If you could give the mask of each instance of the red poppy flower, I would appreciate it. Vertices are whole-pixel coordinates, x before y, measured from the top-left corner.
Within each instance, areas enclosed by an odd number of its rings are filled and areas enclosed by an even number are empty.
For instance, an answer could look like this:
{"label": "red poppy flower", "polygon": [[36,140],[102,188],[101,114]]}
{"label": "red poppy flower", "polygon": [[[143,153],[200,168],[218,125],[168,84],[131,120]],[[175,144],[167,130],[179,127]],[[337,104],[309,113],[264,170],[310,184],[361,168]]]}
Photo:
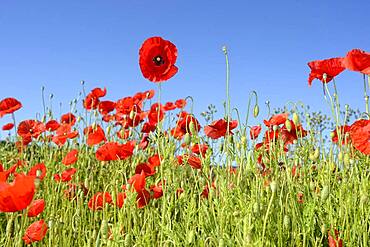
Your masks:
{"label": "red poppy flower", "polygon": [[188,155],[187,161],[190,166],[195,169],[201,169],[202,167],[202,163],[200,158],[194,155],[190,155],[189,157]]}
{"label": "red poppy flower", "polygon": [[146,95],[146,99],[152,99],[154,97],[155,93],[155,92],[152,88],[151,90],[145,91],[144,94]]}
{"label": "red poppy flower", "polygon": [[145,189],[143,189],[143,190],[137,193],[137,197],[136,199],[137,203],[137,207],[139,208],[143,208],[144,207],[149,203],[151,195],[150,196],[150,192]]}
{"label": "red poppy flower", "polygon": [[140,173],[144,172],[146,177],[149,176],[151,176],[155,174],[156,172],[154,168],[155,167],[151,165],[146,163],[141,163],[137,165],[135,169],[135,174],[142,174]]}
{"label": "red poppy flower", "polygon": [[146,40],[142,45],[139,52],[140,57],[139,59],[139,63],[143,76],[147,79],[153,82],[159,82],[168,80],[176,74],[179,69],[174,65],[176,61],[177,57],[177,50],[176,46],[169,41],[165,40],[160,37],[151,37]]}
{"label": "red poppy flower", "polygon": [[73,126],[76,122],[76,118],[74,114],[70,113],[67,113],[63,115],[62,114],[60,122],[63,124],[67,124]]}
{"label": "red poppy flower", "polygon": [[67,166],[75,163],[78,159],[78,150],[76,149],[74,149],[72,150],[66,154],[67,155],[63,158],[62,163]]}
{"label": "red poppy flower", "polygon": [[[348,142],[348,138],[346,138],[346,133],[349,133],[350,131],[351,126],[345,125],[344,126],[340,126],[338,127],[341,134],[342,142],[342,144],[346,144]],[[338,136],[337,129],[336,129],[331,132],[332,134],[332,138],[331,138],[333,143],[337,143],[338,141],[339,136],[338,138]]]}
{"label": "red poppy flower", "polygon": [[193,145],[191,149],[194,154],[201,154],[201,156],[205,156],[206,153],[208,149],[208,145],[206,144],[196,144],[194,145]]}
{"label": "red poppy flower", "polygon": [[3,124],[2,129],[4,131],[11,130],[14,126],[14,124],[12,123],[8,123],[4,125]]}
{"label": "red poppy flower", "polygon": [[192,115],[187,113],[187,112],[184,111],[179,114],[179,119],[176,127],[171,130],[171,135],[176,138],[180,139],[187,133],[192,134],[191,131],[190,126],[193,125],[194,127],[194,129],[193,130],[198,133],[200,131],[201,127],[201,126],[198,120]]}
{"label": "red poppy flower", "polygon": [[[224,120],[224,119],[220,119],[213,122],[209,125],[204,127],[204,131],[206,135],[212,139],[217,139],[226,135],[227,129],[227,121]],[[230,131],[237,127],[238,123],[237,120],[234,120],[229,122],[229,134],[231,135],[234,134]]]}
{"label": "red poppy flower", "polygon": [[99,112],[103,115],[106,115],[111,112],[115,109],[116,103],[112,101],[101,101],[98,106],[98,108]]}
{"label": "red poppy flower", "polygon": [[54,177],[55,180],[58,181],[66,182],[71,181],[73,176],[77,171],[78,170],[74,168],[70,168],[63,171],[61,177],[59,174],[55,174]]}
{"label": "red poppy flower", "polygon": [[167,102],[164,106],[164,108],[163,106],[164,111],[170,111],[176,109],[176,105],[172,102]]}
{"label": "red poppy flower", "polygon": [[335,237],[331,235],[330,230],[328,233],[328,243],[329,247],[342,247],[343,245],[343,243],[342,239],[339,238],[339,231],[336,229],[334,229],[334,233]]}
{"label": "red poppy flower", "polygon": [[262,129],[263,128],[259,125],[251,127],[250,132],[250,138],[253,140],[257,139]]}
{"label": "red poppy flower", "polygon": [[370,120],[361,119],[363,120],[358,120],[351,125],[350,132],[350,136],[354,147],[361,152],[367,155],[370,155]]}
{"label": "red poppy flower", "polygon": [[155,125],[162,120],[163,120],[165,114],[164,111],[163,106],[160,104],[156,103],[152,105],[148,114],[148,118],[150,126],[151,125]]}
{"label": "red poppy flower", "polygon": [[[28,173],[28,176],[34,176],[36,179],[36,177],[41,180],[43,180],[43,179],[46,175],[46,167],[44,163],[41,163],[37,164],[30,169]],[[37,176],[37,171],[41,171],[40,172],[39,176]]]}
{"label": "red poppy flower", "polygon": [[40,220],[33,223],[27,228],[23,237],[22,238],[27,245],[32,243],[35,242],[41,241],[45,236],[47,232],[48,228],[47,224],[43,221],[45,220]]}
{"label": "red poppy flower", "polygon": [[114,142],[110,142],[106,143],[97,149],[96,154],[96,158],[101,161],[108,161],[121,159],[122,160],[132,156],[134,148],[135,148],[135,143],[134,141],[130,141],[125,144],[121,144]]}
{"label": "red poppy flower", "polygon": [[106,94],[106,88],[103,89],[99,88],[94,88],[86,97],[83,102],[83,104],[84,108],[88,110],[95,109],[97,108],[100,102],[99,98],[104,97]]}
{"label": "red poppy flower", "polygon": [[94,211],[103,209],[105,203],[110,204],[112,204],[113,201],[111,195],[107,192],[98,192],[89,200],[88,205],[89,208]]}
{"label": "red poppy flower", "polygon": [[[311,69],[311,71],[308,80],[309,85],[311,86],[314,79],[318,79],[322,81],[327,83],[331,81],[334,77],[341,73],[345,69],[344,65],[343,58],[332,58],[330,59],[313,61],[308,63],[308,65]],[[324,74],[326,74],[326,79],[324,79]]]}
{"label": "red poppy flower", "polygon": [[282,113],[280,114],[276,114],[272,116],[269,120],[264,120],[264,124],[268,127],[274,126],[274,125],[278,126],[284,123],[288,119],[289,113]]}
{"label": "red poppy flower", "polygon": [[34,176],[28,176],[21,174],[16,174],[15,178],[13,182],[9,184],[4,181],[0,182],[0,212],[14,212],[22,210],[26,208],[31,202],[33,198],[35,191]]}
{"label": "red poppy flower", "polygon": [[85,127],[84,134],[87,135],[87,142],[86,140],[87,145],[92,146],[100,143],[104,141],[106,141],[106,139],[104,131],[99,124],[95,126],[90,126],[86,128]]}
{"label": "red poppy flower", "polygon": [[181,109],[185,107],[186,105],[186,100],[184,99],[179,99],[175,101],[175,104],[177,108]]}
{"label": "red poppy flower", "polygon": [[152,185],[150,186],[150,190],[152,193],[151,198],[156,199],[158,199],[163,196],[163,189],[161,181],[158,185]]}
{"label": "red poppy flower", "polygon": [[146,183],[145,177],[146,178],[144,170],[142,170],[140,174],[136,174],[129,179],[128,182],[131,185],[135,188],[136,192],[140,192],[140,191],[144,190]]}
{"label": "red poppy flower", "polygon": [[10,114],[16,111],[22,107],[22,105],[17,99],[13,98],[6,98],[0,101],[0,118],[7,114]]}
{"label": "red poppy flower", "polygon": [[116,205],[118,208],[122,208],[124,203],[124,201],[126,198],[127,197],[125,192],[121,192],[117,194],[116,201]]}
{"label": "red poppy flower", "polygon": [[45,130],[45,126],[42,122],[35,120],[25,120],[19,123],[17,132],[20,137],[24,138],[30,137],[34,138],[38,138],[40,134],[44,132]]}
{"label": "red poppy flower", "polygon": [[63,146],[66,142],[68,139],[72,139],[78,136],[78,131],[72,131],[72,129],[71,125],[67,124],[61,124],[57,130],[56,131],[56,135],[52,137],[52,141],[59,146]]}
{"label": "red poppy flower", "polygon": [[347,53],[346,57],[344,59],[344,64],[346,68],[350,70],[355,71],[361,72],[361,73],[370,75],[370,53],[363,51],[359,49],[354,49]]}
{"label": "red poppy flower", "polygon": [[139,148],[143,150],[147,148],[149,144],[149,138],[148,134],[144,134],[141,140],[141,141],[138,146],[139,146]]}
{"label": "red poppy flower", "polygon": [[42,213],[45,207],[45,203],[44,199],[37,199],[39,200],[35,200],[29,205],[28,210],[27,216],[30,217],[35,217]]}
{"label": "red poppy flower", "polygon": [[56,131],[60,126],[59,122],[55,120],[49,120],[46,124],[45,126],[47,131],[53,132],[51,131]]}
{"label": "red poppy flower", "polygon": [[14,165],[7,170],[3,170],[5,169],[3,167],[1,163],[0,166],[0,182],[6,182],[8,178],[10,175],[15,173],[17,168],[20,165],[16,164]]}

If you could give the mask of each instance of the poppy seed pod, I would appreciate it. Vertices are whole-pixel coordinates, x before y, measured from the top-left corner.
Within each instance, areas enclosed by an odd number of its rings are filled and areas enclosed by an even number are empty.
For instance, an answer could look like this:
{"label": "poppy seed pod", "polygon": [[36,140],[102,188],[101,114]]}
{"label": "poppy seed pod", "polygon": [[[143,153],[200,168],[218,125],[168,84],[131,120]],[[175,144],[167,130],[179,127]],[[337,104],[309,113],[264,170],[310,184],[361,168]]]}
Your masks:
{"label": "poppy seed pod", "polygon": [[324,201],[328,198],[329,194],[329,188],[328,186],[324,186],[321,192],[321,201]]}
{"label": "poppy seed pod", "polygon": [[255,118],[259,115],[259,107],[257,104],[254,106],[253,115]]}

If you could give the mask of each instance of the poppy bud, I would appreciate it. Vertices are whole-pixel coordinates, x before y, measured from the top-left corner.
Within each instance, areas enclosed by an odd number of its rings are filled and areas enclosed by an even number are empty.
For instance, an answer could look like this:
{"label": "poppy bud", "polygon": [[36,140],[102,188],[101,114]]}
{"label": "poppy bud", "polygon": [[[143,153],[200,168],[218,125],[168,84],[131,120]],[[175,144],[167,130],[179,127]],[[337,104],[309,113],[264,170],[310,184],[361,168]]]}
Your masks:
{"label": "poppy bud", "polygon": [[362,194],[360,200],[361,204],[366,204],[368,201],[369,200],[367,194]]}
{"label": "poppy bud", "polygon": [[131,110],[129,116],[130,119],[134,119],[135,113],[135,111],[133,110]]}
{"label": "poppy bud", "polygon": [[318,148],[316,148],[313,155],[314,160],[317,160],[320,156],[320,149]]}
{"label": "poppy bud", "polygon": [[324,235],[326,235],[327,229],[325,224],[324,223],[321,227],[321,233]]}
{"label": "poppy bud", "polygon": [[321,201],[326,201],[327,197],[328,199],[329,193],[329,187],[325,185],[322,190],[321,193]]}
{"label": "poppy bud", "polygon": [[125,239],[125,246],[131,246],[131,235],[128,233],[127,232]]}
{"label": "poppy bud", "polygon": [[253,205],[253,213],[257,215],[259,214],[260,210],[260,208],[258,202],[255,202]]}
{"label": "poppy bud", "polygon": [[295,112],[293,114],[293,122],[296,126],[299,125],[300,121],[298,114]]}
{"label": "poppy bud", "polygon": [[221,247],[225,246],[225,244],[223,238],[221,238],[219,242],[219,245],[217,246]]}
{"label": "poppy bud", "polygon": [[9,238],[11,238],[13,234],[14,230],[14,225],[13,223],[14,219],[13,214],[8,221],[7,223],[6,230],[6,236]]}
{"label": "poppy bud", "polygon": [[289,230],[290,228],[290,223],[291,225],[290,218],[288,215],[285,215],[283,221],[283,225],[286,230]]}
{"label": "poppy bud", "polygon": [[310,190],[313,191],[314,191],[316,186],[314,182],[312,180],[310,183]]}
{"label": "poppy bud", "polygon": [[191,244],[193,242],[194,236],[194,230],[190,230],[187,234],[187,240],[188,244]]}
{"label": "poppy bud", "polygon": [[259,106],[256,104],[254,107],[253,116],[256,118],[259,114]]}
{"label": "poppy bud", "polygon": [[84,82],[86,81],[82,80],[80,81],[81,85],[84,85],[86,83]]}
{"label": "poppy bud", "polygon": [[333,138],[335,135],[335,133],[333,132],[330,133],[330,138]]}
{"label": "poppy bud", "polygon": [[278,188],[278,185],[276,181],[272,181],[270,184],[270,187],[273,194],[275,194]]}
{"label": "poppy bud", "polygon": [[109,136],[112,129],[112,126],[110,125],[108,126],[107,126],[106,130],[107,136]]}
{"label": "poppy bud", "polygon": [[103,239],[107,239],[108,237],[108,223],[104,218],[101,223],[101,229],[100,227],[101,234]]}
{"label": "poppy bud", "polygon": [[222,50],[226,56],[227,53],[227,48],[228,47],[224,46],[223,45]]}
{"label": "poppy bud", "polygon": [[243,136],[241,138],[241,144],[244,145],[246,144],[246,138],[247,137]]}
{"label": "poppy bud", "polygon": [[344,154],[344,160],[343,158],[344,164],[345,166],[349,166],[350,164],[350,157],[348,153]]}
{"label": "poppy bud", "polygon": [[343,153],[341,150],[338,154],[338,161],[341,162],[343,161]]}
{"label": "poppy bud", "polygon": [[185,144],[189,146],[191,143],[191,137],[189,133],[186,133],[184,136],[184,140]]}
{"label": "poppy bud", "polygon": [[288,118],[285,122],[285,126],[288,131],[290,132],[292,128],[292,127],[291,123],[289,119]]}
{"label": "poppy bud", "polygon": [[54,224],[53,220],[49,220],[48,223],[48,227],[51,228],[53,227],[53,222]]}
{"label": "poppy bud", "polygon": [[192,120],[189,124],[189,127],[191,134],[196,135],[196,131],[194,122]]}

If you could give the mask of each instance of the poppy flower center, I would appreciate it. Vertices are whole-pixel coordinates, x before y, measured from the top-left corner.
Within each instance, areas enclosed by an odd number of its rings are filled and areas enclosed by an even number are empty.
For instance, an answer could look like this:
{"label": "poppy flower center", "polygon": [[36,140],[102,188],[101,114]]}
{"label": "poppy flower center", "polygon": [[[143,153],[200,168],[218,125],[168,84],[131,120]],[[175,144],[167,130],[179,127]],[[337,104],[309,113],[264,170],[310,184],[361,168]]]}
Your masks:
{"label": "poppy flower center", "polygon": [[153,59],[153,63],[154,62],[156,66],[160,66],[164,64],[164,62],[163,58],[159,55],[157,57],[156,55]]}

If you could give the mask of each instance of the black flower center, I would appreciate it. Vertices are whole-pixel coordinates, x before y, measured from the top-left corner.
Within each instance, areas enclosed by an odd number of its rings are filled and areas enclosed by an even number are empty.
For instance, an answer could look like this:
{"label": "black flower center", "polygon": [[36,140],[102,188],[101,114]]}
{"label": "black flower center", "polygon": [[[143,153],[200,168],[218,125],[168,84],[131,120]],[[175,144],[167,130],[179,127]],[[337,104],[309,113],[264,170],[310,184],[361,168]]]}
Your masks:
{"label": "black flower center", "polygon": [[164,62],[163,58],[159,55],[157,57],[156,55],[153,59],[153,63],[154,62],[156,66],[160,66],[164,64]]}

